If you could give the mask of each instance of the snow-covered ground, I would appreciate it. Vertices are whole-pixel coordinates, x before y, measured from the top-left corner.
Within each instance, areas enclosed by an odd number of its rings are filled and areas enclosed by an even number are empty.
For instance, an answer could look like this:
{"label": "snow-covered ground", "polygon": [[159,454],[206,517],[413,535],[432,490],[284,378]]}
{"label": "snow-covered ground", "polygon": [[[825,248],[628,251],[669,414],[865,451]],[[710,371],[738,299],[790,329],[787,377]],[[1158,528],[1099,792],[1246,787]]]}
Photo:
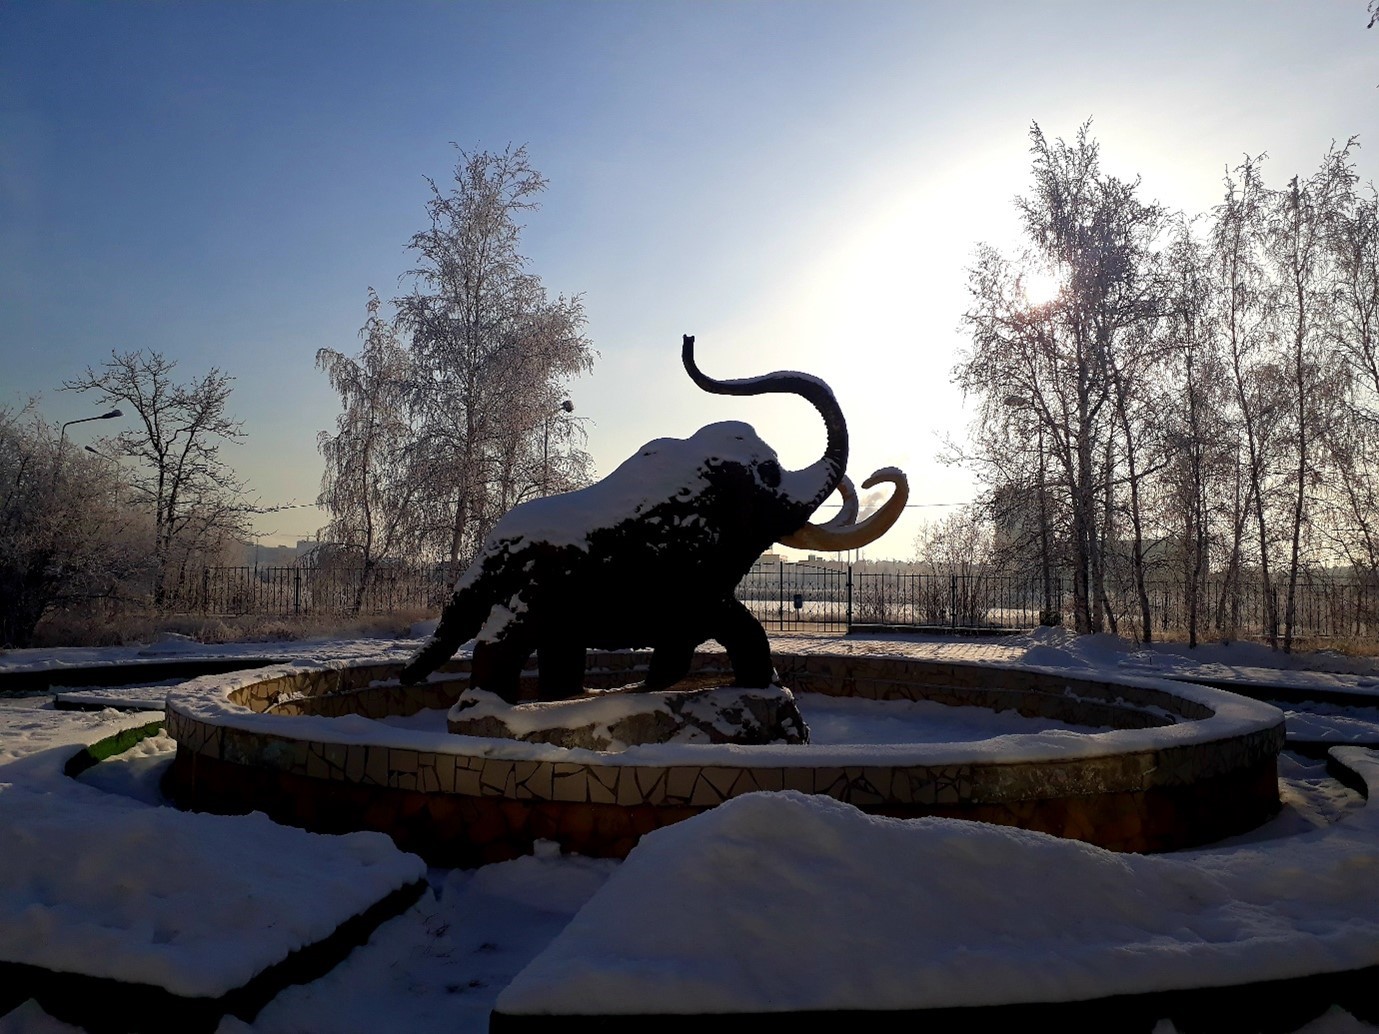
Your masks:
{"label": "snow-covered ground", "polygon": [[[902,743],[953,743],[1058,730],[1077,733],[1097,731],[1096,727],[1076,726],[1052,719],[1024,716],[1012,710],[997,713],[978,707],[952,707],[930,701],[879,701],[856,698],[843,698],[814,693],[795,693],[795,699],[807,721],[811,746],[852,745],[882,745]],[[407,716],[391,716],[378,720],[388,726],[424,732],[446,732],[448,709],[426,709]],[[588,718],[591,712],[587,708],[581,712],[581,720]]]}
{"label": "snow-covered ground", "polygon": [[1166,856],[1117,854],[1068,840],[1005,827],[934,819],[899,820],[872,816],[830,799],[788,792],[735,798],[696,820],[650,834],[541,957],[499,995],[497,1008],[519,1014],[762,1012],[785,1010],[908,1009],[1086,1000],[1100,996],[1237,983],[1352,969],[1379,963],[1379,915],[1356,910],[1379,886],[1379,826],[1364,809],[1323,830],[1276,841]]}
{"label": "snow-covered ground", "polygon": [[[1326,776],[1322,763],[1286,753],[1280,763],[1285,810],[1259,831],[1206,849],[1149,857],[1125,856],[1028,832],[946,820],[899,821],[871,818],[827,799],[756,794],[651,836],[623,863],[561,855],[555,850],[469,872],[432,870],[421,900],[323,978],[282,991],[249,1025],[227,1016],[221,1031],[484,1031],[494,1002],[515,1013],[592,1002],[596,1011],[738,1008],[891,1008],[1062,999],[1379,964],[1379,812]],[[311,939],[353,905],[419,875],[419,863],[377,836],[326,837],[275,827],[260,817],[201,817],[162,807],[157,783],[175,745],[160,735],[72,780],[61,769],[77,745],[158,718],[156,714],[61,712],[35,706],[35,697],[0,709],[0,957],[164,983],[182,989],[231,986],[249,964]],[[1379,693],[1379,666],[1340,657],[1287,658],[1247,645],[1144,649],[1112,639],[1043,631],[984,644],[899,636],[881,638],[781,637],[781,648],[1019,660],[1050,667],[1174,676],[1210,665],[1212,678]],[[54,668],[156,656],[265,656],[313,663],[350,657],[405,657],[416,641],[332,641],[216,647],[166,640],[149,648],[94,651],[14,651],[0,656],[0,669],[39,665]],[[845,706],[814,719],[826,739],[887,738],[886,723],[904,721],[909,736],[968,738],[1011,731],[934,726],[949,717],[914,711],[876,716]],[[1379,707],[1297,707],[1288,720],[1335,741],[1379,743]],[[69,1030],[30,1001],[0,1019],[0,1032]],[[1340,1011],[1304,1027],[1311,1034],[1376,1030]],[[1377,754],[1358,752],[1359,763],[1379,783]]]}

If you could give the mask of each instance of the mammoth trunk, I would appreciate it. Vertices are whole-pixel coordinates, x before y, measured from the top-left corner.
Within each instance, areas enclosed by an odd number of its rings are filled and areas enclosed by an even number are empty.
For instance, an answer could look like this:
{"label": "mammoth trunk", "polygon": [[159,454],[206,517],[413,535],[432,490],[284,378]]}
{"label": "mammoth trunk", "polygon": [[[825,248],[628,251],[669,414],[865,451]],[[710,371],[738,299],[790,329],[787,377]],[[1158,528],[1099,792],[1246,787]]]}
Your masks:
{"label": "mammoth trunk", "polygon": [[478,633],[488,613],[488,607],[479,603],[476,594],[456,592],[444,606],[437,629],[422,647],[402,669],[399,677],[403,686],[420,682],[452,657],[458,648]]}
{"label": "mammoth trunk", "polygon": [[697,367],[694,357],[694,335],[684,335],[682,357],[686,371],[697,386],[710,393],[739,396],[749,396],[773,393],[790,393],[799,395],[811,403],[823,418],[827,435],[825,450],[819,461],[800,471],[788,472],[782,482],[793,502],[799,506],[801,522],[827,499],[843,479],[848,459],[849,441],[845,418],[830,388],[822,380],[807,374],[790,371],[779,371],[755,377],[727,380],[718,380],[707,376]]}

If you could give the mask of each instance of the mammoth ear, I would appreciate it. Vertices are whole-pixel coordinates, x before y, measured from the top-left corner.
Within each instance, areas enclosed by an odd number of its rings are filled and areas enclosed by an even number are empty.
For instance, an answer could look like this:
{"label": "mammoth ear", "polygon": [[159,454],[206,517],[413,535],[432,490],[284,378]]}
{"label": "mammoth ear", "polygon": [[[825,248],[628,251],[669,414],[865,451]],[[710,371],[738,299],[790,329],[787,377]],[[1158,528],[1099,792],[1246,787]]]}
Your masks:
{"label": "mammoth ear", "polygon": [[836,551],[860,548],[873,542],[890,529],[903,512],[908,496],[908,482],[904,472],[890,466],[877,471],[863,483],[864,490],[882,482],[891,482],[895,489],[885,503],[859,524],[856,520],[858,509],[857,493],[850,480],[845,477],[838,487],[844,498],[843,507],[839,514],[826,524],[808,524],[777,541],[791,548]]}

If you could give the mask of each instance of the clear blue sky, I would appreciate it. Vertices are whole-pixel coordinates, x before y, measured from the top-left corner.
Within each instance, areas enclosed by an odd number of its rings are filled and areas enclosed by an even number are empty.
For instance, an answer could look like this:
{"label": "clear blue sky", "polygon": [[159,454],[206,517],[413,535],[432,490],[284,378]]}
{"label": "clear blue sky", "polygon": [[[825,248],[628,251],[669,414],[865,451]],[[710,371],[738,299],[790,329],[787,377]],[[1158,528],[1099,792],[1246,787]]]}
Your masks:
{"label": "clear blue sky", "polygon": [[[191,379],[216,364],[238,378],[231,405],[250,437],[229,456],[265,503],[314,500],[321,472],[315,434],[333,424],[337,402],[313,364],[316,348],[356,349],[367,287],[396,296],[410,235],[425,225],[426,177],[448,179],[455,150],[524,144],[551,187],[527,222],[525,250],[551,293],[583,293],[599,362],[571,391],[602,474],[646,440],[728,417],[751,421],[791,466],[809,462],[823,445],[817,417],[796,399],[706,399],[679,368],[679,335],[697,333],[704,370],[722,377],[799,367],[831,381],[851,421],[855,479],[889,463],[908,469],[917,503],[965,502],[972,490],[966,475],[936,463],[940,435],[960,435],[966,421],[948,377],[960,339],[965,266],[978,240],[1009,246],[1016,223],[1011,198],[1028,187],[1028,125],[1068,138],[1090,116],[1107,171],[1142,178],[1144,196],[1198,213],[1218,201],[1223,170],[1245,154],[1270,153],[1269,182],[1313,169],[1332,140],[1361,134],[1361,174],[1374,178],[1379,152],[1379,29],[1367,30],[1365,0],[1170,2],[662,2],[112,3],[0,1],[0,404],[16,405],[35,392],[54,423],[90,414],[94,405],[57,387],[113,350],[160,349]],[[265,544],[305,538],[321,521],[307,508],[263,519]],[[907,521],[868,554],[908,556],[914,527]]]}

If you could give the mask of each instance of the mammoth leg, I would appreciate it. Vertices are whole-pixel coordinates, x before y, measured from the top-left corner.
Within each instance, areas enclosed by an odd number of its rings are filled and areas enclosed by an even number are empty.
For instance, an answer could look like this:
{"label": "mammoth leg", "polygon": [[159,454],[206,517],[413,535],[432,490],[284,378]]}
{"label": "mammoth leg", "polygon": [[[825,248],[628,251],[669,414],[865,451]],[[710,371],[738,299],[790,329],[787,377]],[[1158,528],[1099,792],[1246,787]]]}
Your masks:
{"label": "mammoth leg", "polygon": [[586,652],[582,644],[564,641],[542,643],[537,649],[539,694],[541,700],[559,700],[579,695],[582,689],[586,658]]}
{"label": "mammoth leg", "polygon": [[687,638],[681,638],[673,641],[663,640],[655,644],[646,680],[641,687],[641,691],[656,691],[666,689],[680,681],[689,672],[696,643]]}
{"label": "mammoth leg", "polygon": [[533,645],[528,637],[519,630],[511,630],[506,636],[494,641],[479,641],[474,648],[471,682],[473,687],[495,693],[509,704],[516,703],[519,695],[521,674],[527,660],[533,652]]}
{"label": "mammoth leg", "polygon": [[741,602],[731,598],[721,605],[714,628],[713,636],[726,650],[733,669],[735,684],[740,687],[760,688],[777,683],[777,675],[771,658],[769,641],[763,627]]}

